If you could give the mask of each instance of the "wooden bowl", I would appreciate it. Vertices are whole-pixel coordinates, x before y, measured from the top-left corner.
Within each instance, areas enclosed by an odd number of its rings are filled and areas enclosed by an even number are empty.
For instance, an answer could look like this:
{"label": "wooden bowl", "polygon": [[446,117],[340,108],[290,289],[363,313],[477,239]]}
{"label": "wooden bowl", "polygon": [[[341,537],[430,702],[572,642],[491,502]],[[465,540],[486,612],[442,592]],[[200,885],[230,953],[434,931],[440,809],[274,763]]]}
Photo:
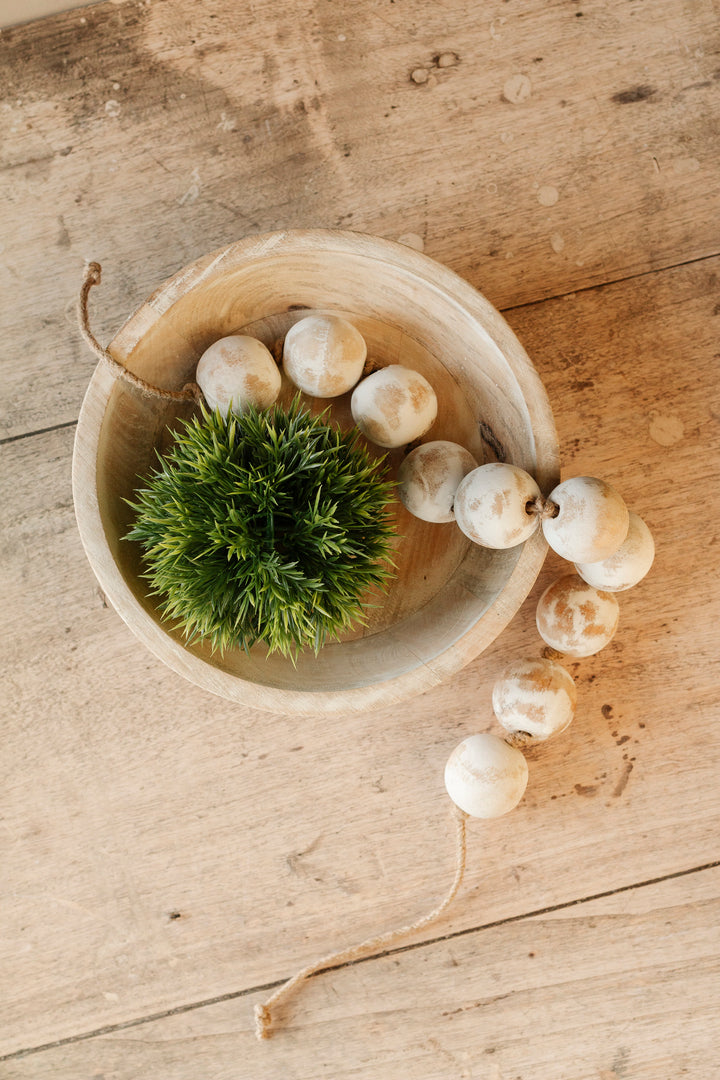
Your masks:
{"label": "wooden bowl", "polygon": [[[175,671],[209,691],[255,707],[304,714],[357,711],[406,699],[451,676],[495,639],[522,604],[542,565],[547,548],[540,530],[520,548],[493,552],[468,542],[454,523],[431,525],[413,518],[398,504],[398,575],[390,590],[370,612],[367,628],[300,657],[296,665],[260,646],[213,655],[208,647],[185,644],[182,634],[161,619],[143,578],[138,546],[122,539],[132,522],[126,499],[155,465],[155,449],[167,447],[173,425],[194,407],[148,398],[100,364],[91,381],[80,413],[73,462],[73,487],[78,524],[86,553],[104,592],[135,634]],[[193,378],[198,356],[215,340],[230,333],[249,332],[272,346],[307,309],[336,311],[351,320],[366,338],[370,357],[378,364],[401,363],[421,371],[434,386],[439,402],[438,419],[423,440],[446,438],[465,445],[479,462],[502,459],[530,471],[546,493],[559,481],[557,437],[546,393],[524,350],[497,311],[465,281],[420,253],[398,244],[355,233],[310,230],[250,237],[191,264],[159,288],[130,318],[108,346],[112,356],[151,383],[174,391]],[[351,424],[347,397],[333,401],[333,418]],[[393,451],[390,462],[396,469],[403,452]],[[328,402],[308,402],[317,411]]]}

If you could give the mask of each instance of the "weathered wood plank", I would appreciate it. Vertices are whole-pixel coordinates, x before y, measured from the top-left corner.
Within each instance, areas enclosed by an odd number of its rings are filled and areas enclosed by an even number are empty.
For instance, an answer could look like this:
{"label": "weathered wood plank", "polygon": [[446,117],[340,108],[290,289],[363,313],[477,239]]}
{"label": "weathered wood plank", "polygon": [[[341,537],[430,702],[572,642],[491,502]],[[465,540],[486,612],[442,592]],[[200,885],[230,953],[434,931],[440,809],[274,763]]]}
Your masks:
{"label": "weathered wood plank", "polygon": [[258,1044],[252,1031],[252,1007],[263,995],[243,997],[5,1062],[4,1080],[76,1080],[100,1076],[120,1080],[149,1076],[156,1080],[190,1080],[211,1075],[215,1080],[319,1080],[376,1080],[380,1077],[410,1076],[415,1080],[482,1077],[491,1080],[527,1077],[540,1080],[657,1080],[661,1077],[708,1080],[718,1053],[717,995],[720,988],[720,870],[714,869],[339,970],[314,979],[286,1011],[286,1026],[269,1042]]}
{"label": "weathered wood plank", "polygon": [[5,311],[3,436],[13,436],[74,418],[93,363],[78,336],[71,311],[85,258],[104,263],[107,282],[94,317],[104,341],[160,282],[190,261],[247,233],[289,227],[342,226],[393,238],[405,237],[479,286],[497,306],[505,307],[718,252],[718,14],[713,0],[656,0],[651,9],[641,0],[511,4],[462,0],[440,5],[370,1],[348,5],[256,4],[241,12],[232,0],[200,8],[191,0],[111,1],[0,34],[4,97],[0,117],[0,197],[3,201],[0,272]]}
{"label": "weathered wood plank", "polygon": [[[538,651],[533,602],[562,564],[550,559],[530,599],[497,644],[453,681],[410,703],[337,722],[260,714],[216,699],[182,681],[155,661],[103,604],[75,533],[70,497],[71,429],[19,440],[3,447],[1,571],[4,579],[2,765],[2,1049],[5,1053],[280,979],[320,953],[422,914],[445,889],[452,867],[448,806],[441,779],[447,754],[462,736],[493,727],[489,701],[492,681],[509,658]],[[621,630],[606,652],[573,667],[580,689],[579,715],[567,734],[532,754],[530,786],[521,806],[505,819],[471,827],[467,885],[437,932],[461,930],[717,860],[720,813],[715,772],[719,746],[716,630],[720,597],[711,569],[718,453],[717,346],[713,323],[719,259],[513,311],[512,317],[551,391],[568,472],[594,471],[616,483],[656,532],[658,561],[646,583],[621,598]]]}

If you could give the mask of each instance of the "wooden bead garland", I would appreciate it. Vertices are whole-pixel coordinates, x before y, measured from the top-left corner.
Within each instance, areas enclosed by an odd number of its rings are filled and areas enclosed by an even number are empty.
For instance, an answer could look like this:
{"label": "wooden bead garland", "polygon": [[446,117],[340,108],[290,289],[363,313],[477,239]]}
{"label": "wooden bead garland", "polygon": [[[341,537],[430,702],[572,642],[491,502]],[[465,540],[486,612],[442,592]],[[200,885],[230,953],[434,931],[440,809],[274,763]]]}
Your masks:
{"label": "wooden bead garland", "polygon": [[[556,551],[559,546],[573,559],[580,551],[600,557],[575,566],[577,573],[562,575],[543,592],[537,604],[536,623],[541,636],[556,656],[589,657],[608,644],[616,632],[620,609],[614,593],[631,587],[643,578],[653,562],[654,546],[650,530],[638,515],[628,511],[620,495],[597,478],[580,477],[557,486],[547,499],[539,498],[531,509],[542,519],[543,531],[552,535]],[[508,734],[505,742],[516,749],[543,740],[565,731],[574,717],[577,694],[573,679],[555,659],[523,659],[512,664],[495,683],[492,698],[495,715]],[[455,799],[455,787],[446,780],[446,786],[452,799],[465,810],[471,804],[472,792],[463,788],[461,801]],[[602,521],[597,507],[607,504],[610,523]],[[562,517],[565,510],[563,529],[553,532],[552,525]],[[478,796],[484,792],[487,776],[477,782]],[[471,789],[474,781],[466,777],[466,787]],[[610,547],[613,553],[601,556]]]}
{"label": "wooden bead garland", "polygon": [[[496,681],[492,694],[493,711],[505,733],[504,739],[488,732],[469,735],[451,753],[445,769],[445,786],[452,802],[456,828],[456,866],[450,890],[434,909],[416,921],[315,961],[277,988],[264,1004],[255,1006],[256,1034],[260,1040],[272,1036],[274,1008],[314,973],[386,949],[410,933],[423,929],[441,916],[459,891],[465,870],[467,817],[491,819],[509,812],[522,800],[528,780],[528,765],[520,748],[544,741],[566,730],[574,717],[578,693],[571,675],[556,661],[564,656],[591,656],[611,640],[617,627],[619,608],[614,593],[632,588],[648,573],[654,557],[654,542],[647,526],[611,486],[594,477],[577,477],[562,482],[545,498],[531,475],[509,463],[493,462],[478,467],[467,450],[453,443],[423,443],[408,456],[400,474],[401,498],[408,510],[427,522],[456,522],[465,535],[481,546],[501,549],[520,545],[541,527],[548,543],[556,552],[574,564],[575,574],[563,575],[546,589],[538,602],[536,623],[541,637],[555,652],[555,658],[524,658],[511,664]],[[306,370],[307,355],[293,356],[292,339],[285,352],[289,378],[311,395],[331,397],[354,387],[351,409],[356,424],[368,439],[383,447],[399,447],[424,435],[436,418],[437,403],[432,386],[418,373],[394,364],[361,380],[364,341],[352,325],[331,317],[316,325],[310,316],[296,333],[297,341],[323,355]],[[79,319],[83,336],[102,362],[145,395],[173,400],[200,400],[201,390],[211,406],[243,408],[249,367],[257,363],[270,404],[280,389],[280,375],[269,352],[258,342],[238,336],[221,340],[207,350],[197,367],[197,380],[178,391],[166,391],[149,384],[123,367],[98,343],[89,328],[87,305],[89,290],[100,281],[100,265],[90,263],[80,294]],[[429,454],[443,445],[444,462],[435,478],[440,495],[424,492]],[[215,386],[234,367],[232,386]],[[339,383],[333,380],[331,369],[336,362],[343,370]],[[220,380],[213,362],[226,352]]]}

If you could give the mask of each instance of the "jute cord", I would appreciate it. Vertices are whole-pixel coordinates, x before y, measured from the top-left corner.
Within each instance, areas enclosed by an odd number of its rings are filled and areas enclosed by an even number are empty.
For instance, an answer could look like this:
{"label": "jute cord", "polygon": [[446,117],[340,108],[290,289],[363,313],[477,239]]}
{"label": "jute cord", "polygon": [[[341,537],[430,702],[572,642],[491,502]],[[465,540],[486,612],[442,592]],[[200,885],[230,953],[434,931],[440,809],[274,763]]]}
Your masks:
{"label": "jute cord", "polygon": [[504,741],[509,745],[517,749],[522,749],[531,747],[537,740],[529,733],[517,730],[512,732],[505,736]]}
{"label": "jute cord", "polygon": [[559,506],[551,500],[540,495],[530,500],[526,504],[526,511],[528,514],[535,515],[541,520],[552,519],[558,516],[559,512]]}
{"label": "jute cord", "polygon": [[270,1038],[273,1030],[273,1010],[299,987],[301,983],[320,970],[357,960],[378,950],[385,950],[407,935],[425,928],[439,918],[446,910],[460,889],[466,866],[466,827],[467,813],[453,806],[456,825],[456,862],[454,879],[446,896],[432,911],[415,921],[400,928],[377,935],[358,944],[320,958],[304,968],[275,991],[263,1004],[255,1006],[255,1027],[257,1038],[261,1040]]}
{"label": "jute cord", "polygon": [[202,393],[196,382],[189,382],[179,391],[173,391],[160,388],[148,382],[129,370],[109,353],[96,339],[89,326],[88,301],[90,290],[101,282],[101,266],[96,262],[90,262],[87,267],[78,302],[78,317],[80,329],[85,341],[101,362],[105,364],[115,377],[123,379],[133,385],[145,396],[175,401],[203,401]]}

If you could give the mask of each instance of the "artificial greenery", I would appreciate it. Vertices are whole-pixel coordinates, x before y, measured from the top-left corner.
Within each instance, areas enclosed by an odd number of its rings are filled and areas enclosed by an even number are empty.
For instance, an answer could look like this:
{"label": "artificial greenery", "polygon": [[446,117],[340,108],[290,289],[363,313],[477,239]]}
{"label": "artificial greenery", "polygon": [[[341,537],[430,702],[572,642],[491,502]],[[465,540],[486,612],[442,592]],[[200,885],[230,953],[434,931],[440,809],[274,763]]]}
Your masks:
{"label": "artificial greenery", "polygon": [[385,478],[383,462],[373,461],[358,441],[358,432],[341,432],[322,417],[310,416],[296,399],[286,412],[277,405],[266,411],[251,409],[239,417],[206,410],[185,423],[168,454],[159,458],[159,467],[129,504],[137,517],[126,538],[141,544],[152,595],[159,596],[163,615],[178,622],[188,639],[205,641],[220,650],[237,645],[248,648],[257,641],[293,659],[303,647],[318,648],[363,618],[361,598],[369,587],[386,583],[391,573],[392,516],[387,509],[395,485]]}

